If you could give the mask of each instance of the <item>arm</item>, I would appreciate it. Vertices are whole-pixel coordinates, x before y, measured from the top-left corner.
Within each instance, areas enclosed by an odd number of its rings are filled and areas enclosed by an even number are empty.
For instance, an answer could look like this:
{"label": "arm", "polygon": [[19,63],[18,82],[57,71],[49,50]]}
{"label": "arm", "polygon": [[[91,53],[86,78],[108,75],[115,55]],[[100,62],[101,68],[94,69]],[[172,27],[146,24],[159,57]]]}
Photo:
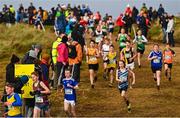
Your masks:
{"label": "arm", "polygon": [[121,49],[120,56],[120,60],[124,60],[124,53],[123,55],[124,48],[122,51]]}
{"label": "arm", "polygon": [[135,73],[129,69],[130,70],[128,70],[130,74],[131,74],[133,79],[132,84],[133,86],[135,83]]}
{"label": "arm", "polygon": [[15,94],[14,97],[16,101],[12,103],[12,106],[22,106],[22,102],[20,96],[17,94]]}
{"label": "arm", "polygon": [[96,57],[100,57],[99,51],[96,49]]}
{"label": "arm", "polygon": [[77,54],[77,58],[80,63],[82,60],[82,48],[80,44],[78,44],[76,48]]}
{"label": "arm", "polygon": [[116,81],[119,82],[121,81],[118,79],[118,68],[116,71]]}
{"label": "arm", "polygon": [[151,52],[148,57],[149,62],[150,61],[156,58],[157,58],[157,56],[153,56],[152,52]]}
{"label": "arm", "polygon": [[48,87],[42,82],[40,82],[41,87],[45,90],[44,91],[40,91],[40,93],[45,94],[50,94],[50,91]]}

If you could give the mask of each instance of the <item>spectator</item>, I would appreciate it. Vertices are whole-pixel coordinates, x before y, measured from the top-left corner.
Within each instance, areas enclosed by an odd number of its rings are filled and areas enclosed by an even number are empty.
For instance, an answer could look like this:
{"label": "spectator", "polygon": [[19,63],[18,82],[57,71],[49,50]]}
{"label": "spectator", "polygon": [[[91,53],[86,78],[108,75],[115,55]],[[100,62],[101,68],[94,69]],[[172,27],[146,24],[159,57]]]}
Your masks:
{"label": "spectator", "polygon": [[158,15],[159,17],[163,15],[165,11],[161,3],[159,6],[158,13]]}

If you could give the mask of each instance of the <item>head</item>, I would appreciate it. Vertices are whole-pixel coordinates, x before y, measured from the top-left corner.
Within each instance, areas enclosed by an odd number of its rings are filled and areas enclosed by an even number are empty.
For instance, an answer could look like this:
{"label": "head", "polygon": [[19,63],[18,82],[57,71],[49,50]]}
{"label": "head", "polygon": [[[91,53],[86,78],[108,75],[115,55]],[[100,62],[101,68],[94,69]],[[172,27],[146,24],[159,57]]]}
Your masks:
{"label": "head", "polygon": [[16,64],[20,62],[19,56],[18,58],[17,56],[13,54],[11,58],[11,63]]}
{"label": "head", "polygon": [[34,51],[38,54],[41,50],[41,45],[40,44],[36,44],[35,46],[34,44]]}
{"label": "head", "polygon": [[60,42],[67,43],[68,39],[68,38],[65,34],[62,38],[62,41]]}
{"label": "head", "polygon": [[125,33],[125,29],[123,28],[121,28],[121,33],[124,34]]}
{"label": "head", "polygon": [[131,47],[131,43],[128,39],[126,42],[126,47],[129,48]]}
{"label": "head", "polygon": [[170,49],[170,46],[168,42],[166,45],[166,49]]}
{"label": "head", "polygon": [[104,42],[107,46],[109,44],[109,40],[110,39],[106,38],[105,37]]}
{"label": "head", "polygon": [[31,75],[32,79],[34,83],[38,81],[39,80],[39,76],[38,72],[32,72]]}
{"label": "head", "polygon": [[114,45],[110,45],[109,51],[112,52],[114,52]]}
{"label": "head", "polygon": [[70,69],[66,69],[65,72],[65,76],[66,78],[70,78],[71,76]]}
{"label": "head", "polygon": [[109,20],[112,20],[112,16],[109,16]]}
{"label": "head", "polygon": [[158,44],[154,44],[153,46],[153,50],[156,52],[160,51],[159,50],[159,45]]}
{"label": "head", "polygon": [[125,62],[122,60],[120,60],[118,64],[119,64],[119,68],[122,69],[120,68],[125,68]]}
{"label": "head", "polygon": [[95,47],[95,42],[96,41],[92,40],[90,42],[90,47],[93,48]]}
{"label": "head", "polygon": [[140,36],[142,35],[142,31],[140,29],[137,31],[137,35]]}
{"label": "head", "polygon": [[8,83],[7,85],[6,83],[5,90],[7,94],[8,95],[12,95],[10,94],[14,93],[14,85],[12,83]]}

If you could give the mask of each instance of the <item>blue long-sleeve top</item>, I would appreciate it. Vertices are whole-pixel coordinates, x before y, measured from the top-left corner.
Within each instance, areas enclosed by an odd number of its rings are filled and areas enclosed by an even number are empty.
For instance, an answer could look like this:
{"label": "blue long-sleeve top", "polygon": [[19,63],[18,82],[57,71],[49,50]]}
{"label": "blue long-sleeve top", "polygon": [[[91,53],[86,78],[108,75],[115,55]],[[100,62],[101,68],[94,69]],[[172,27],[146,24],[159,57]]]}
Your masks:
{"label": "blue long-sleeve top", "polygon": [[22,106],[22,101],[19,95],[20,94],[15,93],[12,95],[8,96],[8,99],[12,97],[13,95],[15,100],[12,104],[12,106]]}

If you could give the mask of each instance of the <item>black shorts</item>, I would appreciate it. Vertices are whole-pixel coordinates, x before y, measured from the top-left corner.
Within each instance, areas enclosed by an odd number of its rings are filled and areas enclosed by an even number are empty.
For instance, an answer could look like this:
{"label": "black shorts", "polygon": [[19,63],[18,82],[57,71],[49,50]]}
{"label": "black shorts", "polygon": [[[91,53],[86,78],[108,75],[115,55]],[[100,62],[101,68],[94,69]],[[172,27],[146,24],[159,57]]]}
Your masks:
{"label": "black shorts", "polygon": [[99,67],[99,65],[97,64],[88,64],[89,70],[91,69],[95,71],[97,71]]}
{"label": "black shorts", "polygon": [[103,63],[107,63],[108,65],[109,61],[110,60],[103,60]]}
{"label": "black shorts", "polygon": [[114,28],[110,28],[109,31],[109,33],[113,33],[114,32]]}
{"label": "black shorts", "polygon": [[111,67],[109,69],[108,67],[108,71],[109,73],[112,69],[114,72],[115,68]]}
{"label": "black shorts", "polygon": [[137,53],[144,54],[144,51],[146,50],[141,50],[137,49]]}
{"label": "black shorts", "polygon": [[157,72],[155,71],[161,71],[162,69],[162,67],[158,67],[158,68],[151,67],[152,72],[155,73]]}
{"label": "black shorts", "polygon": [[167,63],[163,63],[168,65],[168,68],[172,69],[172,63],[167,64],[169,63]]}

